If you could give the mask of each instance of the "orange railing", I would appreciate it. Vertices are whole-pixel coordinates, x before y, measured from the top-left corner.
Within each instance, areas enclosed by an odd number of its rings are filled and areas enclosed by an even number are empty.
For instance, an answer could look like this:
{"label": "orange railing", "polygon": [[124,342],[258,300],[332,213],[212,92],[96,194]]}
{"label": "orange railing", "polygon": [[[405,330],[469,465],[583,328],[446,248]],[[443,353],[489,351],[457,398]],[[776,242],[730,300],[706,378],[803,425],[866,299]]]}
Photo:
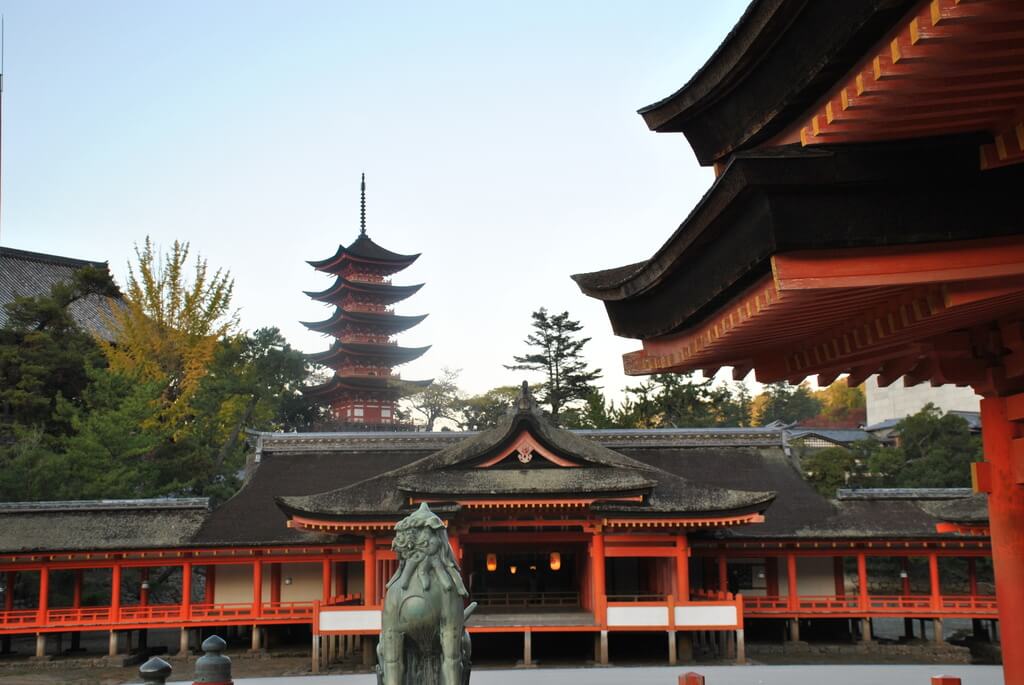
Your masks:
{"label": "orange railing", "polygon": [[996,616],[997,608],[995,596],[945,595],[934,599],[929,595],[868,595],[864,601],[857,595],[839,596],[798,596],[795,607],[790,605],[790,598],[786,596],[744,596],[744,607],[750,616],[828,614],[857,615],[933,616],[954,615]]}

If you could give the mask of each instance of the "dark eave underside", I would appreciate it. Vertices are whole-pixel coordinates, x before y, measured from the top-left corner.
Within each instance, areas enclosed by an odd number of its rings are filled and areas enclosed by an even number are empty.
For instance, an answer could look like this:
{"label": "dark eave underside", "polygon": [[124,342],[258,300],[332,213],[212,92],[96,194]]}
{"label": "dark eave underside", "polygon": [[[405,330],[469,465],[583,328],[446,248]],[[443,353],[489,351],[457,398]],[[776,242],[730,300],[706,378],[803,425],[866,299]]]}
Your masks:
{"label": "dark eave underside", "polygon": [[424,320],[428,315],[405,316],[388,313],[381,313],[346,311],[337,307],[335,314],[326,320],[315,322],[300,322],[305,326],[312,330],[320,332],[329,332],[347,324],[366,326],[386,331],[399,332],[415,326]]}
{"label": "dark eave underside", "polygon": [[641,339],[668,334],[699,323],[706,315],[770,271],[769,260],[774,253],[805,249],[909,244],[1012,235],[1020,232],[1018,190],[1024,182],[1024,167],[1019,165],[983,172],[978,167],[978,138],[968,137],[809,150],[792,147],[738,154],[679,228],[647,263],[573,276],[585,294],[604,300],[615,334]]}
{"label": "dark eave underside", "polygon": [[364,362],[378,360],[384,363],[398,364],[408,362],[420,357],[429,350],[430,346],[412,348],[386,344],[348,343],[338,341],[330,349],[323,352],[307,355],[310,362],[320,364],[342,363],[347,359]]}
{"label": "dark eave underside", "polygon": [[661,132],[684,132],[702,165],[710,163],[773,138],[806,111],[914,6],[918,0],[844,0],[840,2],[819,2],[811,0],[755,0],[707,63],[676,93],[639,111],[650,129]]}
{"label": "dark eave underside", "polygon": [[305,294],[315,300],[327,302],[334,302],[341,299],[348,292],[367,295],[383,304],[392,304],[403,300],[414,294],[422,288],[423,284],[400,286],[384,283],[375,283],[347,280],[339,276],[331,287],[319,292],[305,291]]}

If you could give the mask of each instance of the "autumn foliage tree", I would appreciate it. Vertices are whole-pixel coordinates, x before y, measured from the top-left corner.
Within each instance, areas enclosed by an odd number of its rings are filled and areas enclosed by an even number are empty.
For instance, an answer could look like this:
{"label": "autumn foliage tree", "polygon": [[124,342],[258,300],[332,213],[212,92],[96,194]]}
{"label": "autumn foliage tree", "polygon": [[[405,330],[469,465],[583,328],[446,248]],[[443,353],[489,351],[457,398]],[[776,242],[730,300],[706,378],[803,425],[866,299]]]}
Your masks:
{"label": "autumn foliage tree", "polygon": [[189,268],[190,244],[175,241],[166,257],[159,256],[148,236],[140,249],[136,247],[136,263],[130,266],[124,295],[126,306],[114,312],[115,341],[100,343],[111,370],[142,382],[159,384],[163,389],[159,400],[161,409],[154,417],[178,433],[188,421],[191,410],[191,401],[214,359],[218,341],[236,329],[237,321],[230,308],[234,282],[228,273],[219,269],[211,272],[206,260],[198,257]]}

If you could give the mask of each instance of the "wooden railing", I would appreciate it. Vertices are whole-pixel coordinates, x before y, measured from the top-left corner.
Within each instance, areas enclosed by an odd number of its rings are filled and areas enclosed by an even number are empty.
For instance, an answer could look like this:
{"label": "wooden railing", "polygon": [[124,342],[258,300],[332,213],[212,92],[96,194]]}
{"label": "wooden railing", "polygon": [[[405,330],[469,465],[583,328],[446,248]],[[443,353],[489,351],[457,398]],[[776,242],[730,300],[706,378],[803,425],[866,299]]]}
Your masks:
{"label": "wooden railing", "polygon": [[745,610],[749,616],[819,615],[863,615],[924,616],[935,617],[960,615],[969,616],[994,616],[998,613],[995,596],[945,595],[934,598],[929,595],[868,595],[866,599],[854,594],[842,596],[798,596],[793,607],[788,596],[744,596]]}
{"label": "wooden railing", "polygon": [[78,628],[89,629],[115,629],[121,626],[176,625],[180,626],[238,622],[243,619],[247,622],[290,623],[307,623],[312,621],[314,602],[264,602],[257,613],[252,603],[193,604],[188,609],[188,616],[183,616],[183,607],[179,604],[124,605],[115,611],[110,607],[57,608],[47,610],[44,618],[38,609],[0,611],[0,633],[28,632]]}
{"label": "wooden railing", "polygon": [[472,598],[482,607],[545,607],[549,606],[578,607],[580,603],[579,592],[490,592],[488,593],[474,593]]}
{"label": "wooden railing", "polygon": [[609,602],[664,602],[667,598],[667,594],[653,594],[621,594],[607,595],[605,599]]}

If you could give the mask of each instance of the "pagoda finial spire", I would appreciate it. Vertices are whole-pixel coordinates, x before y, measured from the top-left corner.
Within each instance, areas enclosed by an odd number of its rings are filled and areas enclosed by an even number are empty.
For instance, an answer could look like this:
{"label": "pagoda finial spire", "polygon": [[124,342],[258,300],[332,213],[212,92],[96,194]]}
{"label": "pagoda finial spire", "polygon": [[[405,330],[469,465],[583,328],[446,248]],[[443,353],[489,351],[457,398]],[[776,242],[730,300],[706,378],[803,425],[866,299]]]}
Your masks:
{"label": "pagoda finial spire", "polygon": [[365,173],[362,173],[361,178],[361,198],[360,221],[360,235],[366,235],[366,192]]}

